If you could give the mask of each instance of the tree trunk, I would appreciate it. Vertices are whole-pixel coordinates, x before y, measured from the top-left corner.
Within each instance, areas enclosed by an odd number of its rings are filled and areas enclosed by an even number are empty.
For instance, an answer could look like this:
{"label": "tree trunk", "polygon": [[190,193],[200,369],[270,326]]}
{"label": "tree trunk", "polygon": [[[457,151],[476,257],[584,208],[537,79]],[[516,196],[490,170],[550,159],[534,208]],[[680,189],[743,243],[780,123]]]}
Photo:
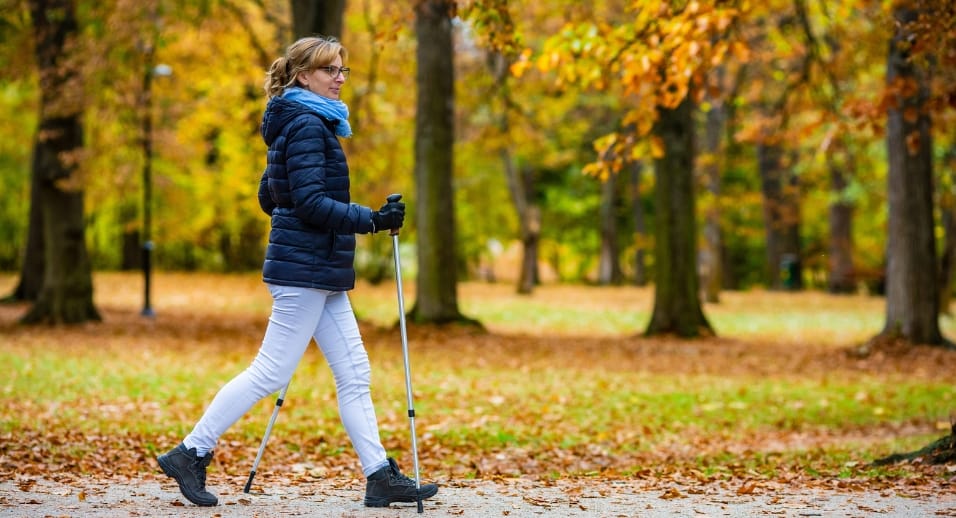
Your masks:
{"label": "tree trunk", "polygon": [[949,307],[952,296],[953,282],[956,275],[956,191],[956,151],[956,143],[952,143],[944,161],[948,165],[949,179],[947,183],[950,187],[948,191],[941,193],[940,198],[940,206],[941,216],[944,232],[944,244],[943,251],[940,261],[940,301],[939,310],[941,314],[950,315]]}
{"label": "tree trunk", "polygon": [[[535,170],[527,165],[519,169],[515,163],[509,138],[504,138],[505,143],[499,151],[509,191],[519,222],[519,228],[522,251],[517,289],[518,294],[531,294],[535,286],[539,283],[538,260],[541,226],[541,210],[535,202]],[[500,51],[490,51],[488,58],[488,66],[495,80],[499,94],[506,98],[504,104],[508,103],[510,68],[511,61]],[[508,108],[503,108],[498,117],[498,128],[503,136],[509,135],[510,128]]]}
{"label": "tree trunk", "polygon": [[768,286],[774,290],[802,290],[802,271],[800,263],[799,225],[800,219],[796,178],[783,166],[783,150],[779,145],[765,142],[758,145],[757,150],[763,197],[768,267]]}
{"label": "tree trunk", "polygon": [[34,29],[35,51],[40,80],[41,101],[39,123],[34,145],[33,172],[40,210],[44,272],[42,286],[34,304],[22,319],[26,323],[75,323],[101,319],[93,303],[92,273],[86,247],[83,207],[83,192],[79,187],[77,160],[84,142],[81,121],[82,111],[77,94],[79,87],[75,83],[78,73],[72,66],[67,48],[77,33],[77,25],[74,3],[68,0],[34,0],[29,3]]}
{"label": "tree trunk", "polygon": [[715,99],[705,118],[704,159],[702,166],[703,180],[709,195],[709,202],[706,207],[703,234],[703,248],[701,252],[701,266],[704,300],[711,303],[719,303],[719,295],[722,288],[722,243],[720,225],[720,201],[721,143],[725,135],[726,113],[723,102]]}
{"label": "tree trunk", "polygon": [[[939,313],[950,315],[949,307],[952,296],[952,286],[956,269],[956,234],[956,207],[950,205],[941,207],[941,216],[944,232],[944,249],[940,261]],[[951,195],[948,204],[953,202]]]}
{"label": "tree trunk", "polygon": [[630,162],[630,168],[631,198],[636,248],[634,260],[634,274],[633,283],[637,286],[645,286],[648,281],[646,265],[646,254],[645,245],[648,241],[640,186],[643,168],[643,162]]}
{"label": "tree trunk", "polygon": [[619,174],[613,173],[602,183],[602,195],[600,209],[600,219],[601,247],[599,260],[598,285],[615,285],[620,284],[623,277],[620,262],[620,255],[618,243],[618,224],[617,220],[618,190],[617,186]]}
{"label": "tree trunk", "polygon": [[693,104],[688,97],[675,109],[658,108],[659,118],[654,128],[654,134],[664,145],[664,157],[655,160],[655,208],[656,212],[655,235],[655,296],[653,312],[646,335],[673,334],[683,337],[712,336],[713,331],[702,310],[699,298],[699,283],[696,269],[697,259],[697,236],[693,176],[694,148]]}
{"label": "tree trunk", "polygon": [[457,271],[453,177],[454,112],[454,81],[452,27],[454,4],[451,0],[422,0],[415,5],[415,28],[417,40],[417,101],[415,143],[415,163],[418,261],[417,298],[411,313],[412,320],[423,323],[445,323],[465,320],[459,311],[457,299]]}
{"label": "tree trunk", "polygon": [[938,278],[933,213],[933,184],[931,128],[927,105],[928,85],[926,74],[911,61],[907,48],[911,34],[908,25],[917,19],[918,11],[898,7],[894,12],[897,30],[890,43],[887,71],[887,84],[897,92],[892,96],[888,113],[886,133],[889,164],[888,181],[888,218],[886,318],[885,327],[873,340],[899,340],[919,344],[941,345],[945,343],[938,326]]}
{"label": "tree trunk", "polygon": [[541,214],[540,207],[535,204],[528,204],[522,217],[522,229],[521,234],[522,254],[517,293],[522,294],[531,294],[534,288],[540,282],[538,267],[541,221]]}
{"label": "tree trunk", "polygon": [[292,0],[291,4],[294,39],[316,35],[331,36],[341,39],[343,32],[343,18],[346,0]]}
{"label": "tree trunk", "polygon": [[516,167],[509,151],[505,149],[502,153],[509,190],[519,218],[519,229],[522,246],[522,254],[517,289],[518,294],[531,294],[534,288],[539,282],[538,261],[541,227],[541,209],[534,201],[532,193],[534,192],[534,172],[530,167],[526,166],[520,169]]}
{"label": "tree trunk", "polygon": [[40,176],[34,172],[31,177],[31,197],[29,213],[28,233],[19,282],[13,292],[5,299],[11,301],[36,301],[42,287],[45,266],[44,255],[44,243],[42,214],[40,199]]}
{"label": "tree trunk", "polygon": [[[828,291],[835,294],[848,293],[854,293],[857,289],[854,277],[854,270],[852,256],[853,247],[852,230],[853,204],[845,200],[845,191],[847,187],[846,177],[853,173],[846,173],[830,157],[829,163],[831,178],[831,188],[835,199],[829,207],[829,234]],[[846,166],[852,170],[852,166],[849,162]]]}

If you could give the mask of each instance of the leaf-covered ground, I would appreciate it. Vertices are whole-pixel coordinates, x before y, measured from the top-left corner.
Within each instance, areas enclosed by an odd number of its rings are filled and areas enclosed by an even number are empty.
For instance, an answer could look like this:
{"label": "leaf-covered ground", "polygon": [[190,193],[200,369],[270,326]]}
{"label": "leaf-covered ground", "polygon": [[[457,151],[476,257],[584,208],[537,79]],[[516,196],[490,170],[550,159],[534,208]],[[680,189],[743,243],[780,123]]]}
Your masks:
{"label": "leaf-covered ground", "polygon": [[[949,432],[951,415],[956,415],[956,354],[928,347],[857,357],[847,352],[857,341],[837,338],[849,326],[834,323],[879,317],[879,301],[810,295],[737,294],[709,312],[721,327],[737,329],[748,315],[782,313],[753,332],[706,340],[646,339],[632,332],[610,330],[596,318],[625,322],[632,314],[650,311],[648,290],[563,287],[522,300],[509,290],[473,284],[462,289],[463,306],[483,315],[490,332],[409,326],[421,469],[426,478],[447,484],[531,479],[544,487],[554,483],[603,484],[626,483],[652,491],[661,499],[680,498],[718,486],[735,495],[760,495],[784,486],[900,494],[921,499],[952,492],[956,466],[912,462],[872,469],[868,462],[894,452],[915,450]],[[149,480],[157,471],[153,457],[178,443],[218,388],[251,361],[263,331],[270,301],[257,276],[164,275],[157,280],[156,319],[140,317],[137,279],[126,274],[97,275],[97,300],[104,322],[63,328],[25,327],[15,323],[24,305],[0,305],[0,482],[33,485],[38,481]],[[318,350],[312,348],[297,371],[256,480],[263,484],[356,483],[358,467],[338,420],[331,378]],[[360,287],[353,296],[373,365],[373,390],[386,448],[412,469],[399,332],[375,312],[395,306],[394,286]],[[267,397],[223,437],[211,469],[211,481],[241,480],[248,472],[275,400]],[[547,325],[550,307],[566,318],[558,325]],[[805,323],[793,333],[787,307]],[[596,308],[591,315],[570,314],[568,308]],[[13,276],[0,277],[0,288],[12,287]]]}

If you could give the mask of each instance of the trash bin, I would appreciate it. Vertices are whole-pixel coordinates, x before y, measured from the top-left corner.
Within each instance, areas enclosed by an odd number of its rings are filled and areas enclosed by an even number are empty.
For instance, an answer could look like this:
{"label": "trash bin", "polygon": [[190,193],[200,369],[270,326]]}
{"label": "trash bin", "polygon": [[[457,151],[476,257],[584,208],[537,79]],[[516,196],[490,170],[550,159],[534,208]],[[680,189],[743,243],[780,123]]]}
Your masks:
{"label": "trash bin", "polygon": [[782,254],[780,262],[780,266],[781,286],[787,290],[797,290],[801,288],[800,275],[800,262],[798,257],[794,254]]}

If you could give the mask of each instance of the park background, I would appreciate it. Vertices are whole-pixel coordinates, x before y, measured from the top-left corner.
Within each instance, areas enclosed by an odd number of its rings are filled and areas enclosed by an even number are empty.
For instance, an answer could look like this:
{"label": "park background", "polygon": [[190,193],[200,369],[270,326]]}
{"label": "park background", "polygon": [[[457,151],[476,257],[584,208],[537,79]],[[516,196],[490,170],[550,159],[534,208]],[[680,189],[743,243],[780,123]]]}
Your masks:
{"label": "park background", "polygon": [[[153,470],[151,458],[185,433],[216,389],[252,359],[270,304],[258,276],[269,222],[254,199],[266,152],[258,133],[265,68],[299,35],[338,34],[350,52],[345,93],[355,137],[343,141],[351,168],[353,200],[376,208],[392,192],[404,193],[410,214],[400,236],[426,473],[438,478],[587,477],[730,484],[743,495],[778,482],[862,488],[946,487],[952,477],[951,459],[876,467],[870,462],[893,452],[915,450],[951,431],[954,393],[949,306],[956,235],[954,212],[954,9],[941,2],[696,2],[202,1],[88,2],[3,0],[0,18],[0,180],[5,197],[0,214],[0,287],[10,298],[2,308],[3,417],[2,476],[140,476]],[[390,239],[360,235],[354,303],[371,353],[385,442],[408,466]],[[300,479],[353,476],[355,466],[334,412],[332,383],[315,354],[294,377],[293,401],[270,453],[273,476]],[[268,411],[264,401],[225,438],[213,472],[236,478],[250,463]]]}

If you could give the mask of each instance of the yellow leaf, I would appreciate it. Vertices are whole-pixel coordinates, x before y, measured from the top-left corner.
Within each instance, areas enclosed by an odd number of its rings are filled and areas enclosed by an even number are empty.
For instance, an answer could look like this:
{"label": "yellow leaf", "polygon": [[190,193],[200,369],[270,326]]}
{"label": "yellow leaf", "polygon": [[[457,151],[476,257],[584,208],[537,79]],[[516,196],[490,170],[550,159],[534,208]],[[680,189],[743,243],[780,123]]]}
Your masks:
{"label": "yellow leaf", "polygon": [[517,78],[521,78],[525,72],[531,67],[531,63],[526,60],[519,60],[511,65],[510,71],[513,76]]}
{"label": "yellow leaf", "polygon": [[652,136],[650,140],[651,146],[651,153],[653,158],[657,159],[661,158],[665,155],[665,151],[664,147],[663,142],[660,138],[656,136]]}
{"label": "yellow leaf", "polygon": [[744,43],[739,41],[732,44],[732,51],[737,60],[743,63],[748,62],[750,58],[750,50],[748,46]]}

